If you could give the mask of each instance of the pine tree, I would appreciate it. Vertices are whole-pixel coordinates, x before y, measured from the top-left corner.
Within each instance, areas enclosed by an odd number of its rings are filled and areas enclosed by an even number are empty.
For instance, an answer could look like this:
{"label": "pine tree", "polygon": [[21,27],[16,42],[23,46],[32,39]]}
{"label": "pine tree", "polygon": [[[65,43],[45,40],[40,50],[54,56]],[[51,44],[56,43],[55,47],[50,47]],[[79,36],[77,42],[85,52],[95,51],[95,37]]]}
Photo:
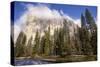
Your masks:
{"label": "pine tree", "polygon": [[88,31],[86,28],[81,28],[81,38],[82,48],[83,54],[88,55],[92,54],[92,46],[90,44],[89,32]]}
{"label": "pine tree", "polygon": [[15,49],[16,57],[23,56],[24,56],[25,52],[25,49],[24,49],[26,42],[26,35],[22,32],[21,31],[18,37],[15,45],[16,45]]}
{"label": "pine tree", "polygon": [[81,16],[81,27],[86,26],[86,21],[84,16],[83,15],[82,13]]}
{"label": "pine tree", "polygon": [[27,46],[27,54],[28,56],[32,56],[32,47],[33,49],[32,44],[32,37],[30,37],[30,40],[29,38],[26,48]]}
{"label": "pine tree", "polygon": [[[97,46],[96,42],[97,44],[97,36],[95,30],[96,32],[96,25],[94,19],[91,14],[89,10],[87,8],[85,12],[85,18],[82,14],[81,17],[81,23],[82,25],[80,33],[81,32],[80,40],[81,38],[82,47],[83,49],[81,50],[85,53],[83,54],[90,54],[97,53],[95,52],[97,48],[96,44]],[[84,23],[85,23],[85,24],[84,25]],[[95,35],[94,36],[94,34],[95,34]]]}
{"label": "pine tree", "polygon": [[40,36],[38,30],[37,30],[34,41],[33,54],[35,54],[39,55],[40,49],[39,50],[40,46]]}
{"label": "pine tree", "polygon": [[64,19],[63,26],[63,30],[62,28],[63,32],[63,38],[64,40],[63,43],[64,41],[63,46],[63,55],[70,55],[71,51],[70,40],[69,29],[68,22],[65,20]]}
{"label": "pine tree", "polygon": [[91,43],[93,51],[93,54],[96,55],[97,53],[97,30],[95,30],[92,34],[90,43]]}
{"label": "pine tree", "polygon": [[87,24],[95,24],[95,21],[90,12],[87,8],[85,12],[85,16],[86,18]]}
{"label": "pine tree", "polygon": [[43,32],[45,33],[45,48],[44,46],[45,55],[48,55],[46,56],[50,55],[51,51],[50,52],[51,48],[50,47],[51,43],[49,42],[51,42],[50,37],[50,26],[49,26],[47,31]]}
{"label": "pine tree", "polygon": [[58,44],[57,38],[58,40],[58,29],[55,29],[54,32],[53,38],[54,36],[53,41],[54,39],[53,44],[54,48],[53,49],[53,55],[57,55],[58,49],[57,42]]}
{"label": "pine tree", "polygon": [[54,50],[55,50],[54,54],[60,56],[62,55],[62,48],[61,44],[62,46],[61,40],[62,42],[61,38],[62,34],[61,36],[61,29],[58,29],[54,31],[54,46],[55,44]]}
{"label": "pine tree", "polygon": [[45,36],[42,36],[40,41],[41,45],[40,48],[41,46],[40,50],[40,54],[43,55],[44,55],[45,51],[45,40],[46,42]]}
{"label": "pine tree", "polygon": [[97,27],[96,23],[89,10],[87,9],[86,8],[85,14],[86,20],[88,24],[88,29],[91,31],[89,31],[91,36],[90,37],[90,44],[92,47],[94,55],[95,54],[97,54]]}

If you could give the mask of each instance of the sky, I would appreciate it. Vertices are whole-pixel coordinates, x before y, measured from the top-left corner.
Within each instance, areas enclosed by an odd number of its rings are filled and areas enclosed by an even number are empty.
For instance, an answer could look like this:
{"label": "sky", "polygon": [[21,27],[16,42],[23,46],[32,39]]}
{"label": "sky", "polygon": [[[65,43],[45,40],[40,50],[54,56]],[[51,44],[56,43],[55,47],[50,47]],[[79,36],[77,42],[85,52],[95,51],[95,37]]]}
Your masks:
{"label": "sky", "polygon": [[96,21],[97,13],[97,7],[95,6],[86,6],[74,5],[60,4],[55,4],[47,3],[43,3],[29,2],[15,2],[14,7],[14,21],[18,20],[21,16],[21,14],[22,16],[24,12],[27,11],[27,7],[26,6],[27,4],[31,4],[35,6],[39,5],[40,4],[45,5],[52,10],[54,9],[60,11],[62,10],[64,14],[66,14],[72,18],[75,19],[79,19],[81,15],[81,13],[84,13],[86,8],[88,8],[92,15],[95,19]]}
{"label": "sky", "polygon": [[[11,13],[11,23],[14,28],[14,40],[15,42],[17,38],[20,32],[20,31],[24,30],[25,26],[27,22],[27,21],[32,22],[33,22],[33,20],[34,16],[40,18],[44,18],[49,19],[53,18],[62,19],[60,18],[64,17],[68,19],[71,20],[80,27],[81,25],[80,17],[82,13],[84,14],[86,8],[90,11],[95,20],[96,20],[97,16],[97,7],[95,6],[85,6],[75,5],[61,4],[57,4],[45,3],[41,3],[37,2],[39,3],[33,2],[20,2],[16,1],[18,2],[14,2],[12,7],[12,4],[11,7],[13,10]],[[27,17],[28,17],[30,16],[32,17],[27,19]]]}

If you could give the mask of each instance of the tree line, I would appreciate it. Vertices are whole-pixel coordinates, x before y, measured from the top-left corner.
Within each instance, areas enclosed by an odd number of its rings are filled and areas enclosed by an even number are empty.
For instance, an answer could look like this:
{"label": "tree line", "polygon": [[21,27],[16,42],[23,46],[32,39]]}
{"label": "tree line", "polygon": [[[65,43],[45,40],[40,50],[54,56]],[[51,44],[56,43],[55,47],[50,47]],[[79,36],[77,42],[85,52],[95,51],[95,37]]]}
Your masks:
{"label": "tree line", "polygon": [[41,38],[39,31],[40,30],[37,30],[34,41],[34,43],[32,43],[33,39],[31,36],[30,39],[28,41],[27,46],[26,43],[27,38],[26,35],[22,32],[21,31],[18,37],[15,45],[17,45],[13,48],[15,48],[14,53],[15,53],[15,57],[20,57],[25,56],[25,57],[29,56],[33,57],[38,56],[56,56],[63,57],[69,55],[96,55],[97,53],[97,28],[96,23],[89,10],[87,9],[86,8],[85,13],[81,14],[81,27],[78,27],[77,30],[75,30],[77,29],[73,30],[78,32],[74,33],[74,37],[71,37],[70,34],[70,30],[68,25],[71,21],[68,22],[65,18],[63,24],[63,27],[59,28],[57,28],[54,30],[54,34],[52,35],[50,35],[50,33],[51,29],[49,25],[48,30],[44,31],[44,34]]}

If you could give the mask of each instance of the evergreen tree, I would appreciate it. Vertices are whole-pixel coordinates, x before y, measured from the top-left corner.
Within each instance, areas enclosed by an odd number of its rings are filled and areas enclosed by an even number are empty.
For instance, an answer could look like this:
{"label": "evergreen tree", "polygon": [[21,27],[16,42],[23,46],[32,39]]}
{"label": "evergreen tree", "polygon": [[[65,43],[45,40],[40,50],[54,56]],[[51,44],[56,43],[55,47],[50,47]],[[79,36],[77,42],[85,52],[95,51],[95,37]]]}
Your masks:
{"label": "evergreen tree", "polygon": [[82,48],[83,54],[88,55],[92,54],[92,47],[90,43],[89,33],[87,29],[88,28],[81,28],[81,38]]}
{"label": "evergreen tree", "polygon": [[83,15],[82,13],[81,16],[81,27],[86,26],[86,21],[84,16]]}
{"label": "evergreen tree", "polygon": [[[96,28],[97,30],[96,25],[94,19],[91,14],[89,10],[87,8],[85,12],[85,19],[84,17],[82,14],[81,17],[81,25],[82,23],[81,32],[81,36],[80,36],[83,49],[82,49],[85,55],[86,54],[92,54],[97,52],[95,52],[97,48],[97,33]],[[87,22],[87,26],[86,24],[84,26],[84,22],[85,23]],[[83,20],[87,20],[85,21]]]}
{"label": "evergreen tree", "polygon": [[40,41],[41,45],[40,48],[41,46],[40,50],[40,54],[43,55],[45,52],[45,40],[46,42],[45,36],[42,36]]}
{"label": "evergreen tree", "polygon": [[71,54],[71,50],[70,39],[69,29],[68,22],[65,20],[64,19],[63,26],[63,30],[62,28],[63,32],[63,39],[64,39],[63,43],[64,41],[63,46],[63,55],[70,55]]}
{"label": "evergreen tree", "polygon": [[18,37],[15,45],[16,45],[15,48],[16,57],[23,56],[24,56],[25,52],[24,48],[26,43],[26,35],[22,32],[21,31]]}
{"label": "evergreen tree", "polygon": [[28,56],[32,56],[32,47],[33,49],[32,44],[32,37],[30,37],[30,40],[29,38],[26,48],[27,46],[27,54]]}
{"label": "evergreen tree", "polygon": [[79,55],[83,54],[82,49],[82,39],[81,38],[83,34],[82,32],[82,28],[77,28],[77,33],[75,33],[75,46],[77,50],[76,54]]}
{"label": "evergreen tree", "polygon": [[57,55],[58,49],[57,43],[58,41],[57,42],[58,34],[58,29],[55,29],[54,32],[53,44],[54,48],[53,47],[54,52],[53,50],[53,55]]}
{"label": "evergreen tree", "polygon": [[38,55],[40,51],[39,46],[40,48],[40,36],[38,30],[37,30],[34,41],[33,54],[37,54]]}
{"label": "evergreen tree", "polygon": [[47,31],[43,32],[45,33],[45,48],[44,46],[45,55],[50,55],[51,51],[50,52],[51,48],[50,47],[51,43],[49,42],[51,42],[50,37],[50,26],[49,26]]}
{"label": "evergreen tree", "polygon": [[88,9],[86,9],[85,14],[86,19],[87,23],[88,24],[92,24],[90,25],[95,24],[95,21],[90,12]]}
{"label": "evergreen tree", "polygon": [[61,29],[58,29],[54,31],[54,42],[55,46],[54,50],[55,50],[54,54],[60,56],[62,55],[62,48],[61,44],[62,46],[61,40],[62,42],[61,38],[62,34],[61,36]]}
{"label": "evergreen tree", "polygon": [[88,24],[88,29],[90,33],[90,43],[92,47],[94,55],[95,54],[97,54],[97,27],[96,23],[89,10],[87,9],[86,8],[85,14],[86,20]]}
{"label": "evergreen tree", "polygon": [[94,56],[95,55],[97,54],[97,30],[95,30],[92,34],[90,42],[92,46]]}

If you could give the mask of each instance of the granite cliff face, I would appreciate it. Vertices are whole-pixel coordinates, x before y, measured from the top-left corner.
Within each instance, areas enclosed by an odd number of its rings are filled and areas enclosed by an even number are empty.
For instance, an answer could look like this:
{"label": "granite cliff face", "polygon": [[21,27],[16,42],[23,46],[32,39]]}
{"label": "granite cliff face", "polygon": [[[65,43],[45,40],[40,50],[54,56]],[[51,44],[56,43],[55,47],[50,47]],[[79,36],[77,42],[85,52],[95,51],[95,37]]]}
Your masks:
{"label": "granite cliff face", "polygon": [[63,26],[63,22],[67,21],[66,22],[66,25],[67,23],[66,28],[67,28],[70,35],[70,39],[71,38],[75,37],[75,33],[76,35],[78,31],[78,28],[80,28],[76,23],[75,25],[74,21],[69,19],[62,16],[61,18],[41,18],[33,16],[28,16],[27,22],[26,23],[22,31],[20,32],[22,32],[26,35],[27,39],[27,42],[29,40],[32,35],[34,41],[35,34],[37,30],[38,30],[41,36],[45,35],[44,34],[44,31],[49,29],[48,28],[50,25],[50,31],[51,29],[50,34],[53,35],[54,33],[54,29],[58,28],[62,28]]}

